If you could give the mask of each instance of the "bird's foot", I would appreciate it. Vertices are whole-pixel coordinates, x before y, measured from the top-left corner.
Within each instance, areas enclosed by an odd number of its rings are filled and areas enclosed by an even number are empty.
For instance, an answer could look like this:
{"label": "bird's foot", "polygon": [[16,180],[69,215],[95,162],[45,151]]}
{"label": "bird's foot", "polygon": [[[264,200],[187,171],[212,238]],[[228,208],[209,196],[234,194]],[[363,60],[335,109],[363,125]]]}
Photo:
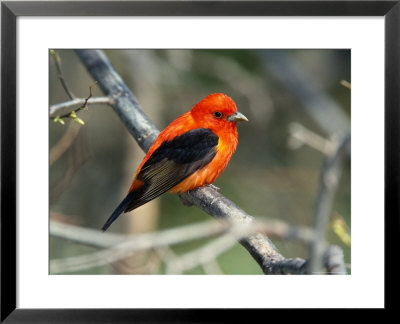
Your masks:
{"label": "bird's foot", "polygon": [[186,206],[188,206],[188,207],[193,205],[193,203],[192,203],[185,198],[182,194],[180,194],[178,195],[182,203]]}
{"label": "bird's foot", "polygon": [[217,191],[220,191],[220,188],[212,184],[207,184],[206,186]]}

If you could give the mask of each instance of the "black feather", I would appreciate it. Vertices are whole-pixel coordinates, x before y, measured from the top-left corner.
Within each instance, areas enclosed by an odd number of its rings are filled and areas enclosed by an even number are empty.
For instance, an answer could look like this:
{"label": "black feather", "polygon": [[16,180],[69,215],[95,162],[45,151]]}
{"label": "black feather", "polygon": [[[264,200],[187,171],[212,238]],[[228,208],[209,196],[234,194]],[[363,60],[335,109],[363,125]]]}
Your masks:
{"label": "black feather", "polygon": [[129,193],[128,194],[118,206],[111,215],[103,226],[102,229],[103,232],[107,230],[112,223],[119,217],[121,213],[125,211],[128,205],[129,205],[133,198],[134,193],[133,191]]}
{"label": "black feather", "polygon": [[173,140],[165,142],[157,148],[143,166],[136,178],[144,182],[143,186],[129,193],[113,213],[103,227],[104,232],[122,212],[130,211],[154,199],[172,188],[188,177],[196,171],[207,165],[213,159],[216,153],[219,137],[209,129],[199,128],[187,132],[174,138]]}

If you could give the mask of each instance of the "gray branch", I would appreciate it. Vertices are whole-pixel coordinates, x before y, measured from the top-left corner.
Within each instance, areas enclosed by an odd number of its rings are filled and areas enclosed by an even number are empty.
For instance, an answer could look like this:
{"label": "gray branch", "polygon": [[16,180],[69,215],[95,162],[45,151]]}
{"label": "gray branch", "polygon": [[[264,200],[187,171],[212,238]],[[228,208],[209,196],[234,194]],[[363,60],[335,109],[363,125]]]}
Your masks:
{"label": "gray branch", "polygon": [[[219,255],[230,249],[237,241],[254,233],[267,232],[279,233],[282,238],[296,237],[296,233],[289,234],[287,230],[292,227],[280,221],[269,221],[265,220],[244,224],[231,225],[226,222],[221,223],[213,221],[187,225],[149,233],[131,235],[111,233],[103,233],[97,230],[74,225],[66,224],[50,220],[50,235],[73,242],[102,249],[85,255],[74,256],[60,259],[54,259],[50,261],[50,270],[52,274],[56,274],[80,271],[116,262],[125,258],[139,251],[153,249],[169,249],[170,246],[188,241],[204,238],[218,237],[206,245],[182,255],[174,255],[164,259],[167,266],[167,273],[180,273],[199,266],[206,266],[213,263]],[[299,230],[305,232],[296,238],[308,241],[309,231]],[[291,229],[289,232],[296,232],[296,229]],[[336,265],[333,263],[332,268]]]}
{"label": "gray branch", "polygon": [[102,250],[87,254],[60,259],[53,259],[50,263],[51,274],[55,274],[79,271],[112,263],[126,258],[138,251],[154,248],[167,246],[175,244],[216,235],[228,231],[227,227],[215,222],[188,225],[177,228],[169,229],[158,232],[133,235],[125,235],[109,233],[103,233],[91,229],[50,221],[50,234],[53,236],[85,244],[90,246],[104,248]]}
{"label": "gray branch", "polygon": [[[61,115],[65,115],[70,113],[78,107],[82,106],[85,103],[86,99],[84,98],[75,98],[69,101],[56,104],[50,106],[49,111],[49,116],[50,118],[54,118]],[[96,97],[94,98],[89,98],[91,99],[86,102],[87,105],[100,104],[106,104],[110,105],[112,104],[112,100],[110,98],[106,97]]]}
{"label": "gray branch", "polygon": [[106,96],[112,99],[114,103],[112,107],[125,125],[128,130],[138,143],[143,150],[147,151],[158,136],[159,131],[149,118],[145,114],[141,108],[136,98],[119,75],[114,69],[105,54],[99,50],[75,50],[84,65],[95,80],[97,80],[100,87]]}
{"label": "gray branch", "polygon": [[[199,232],[206,232],[210,236],[215,236],[229,230],[238,237],[242,237],[257,232],[262,232],[281,240],[296,240],[307,244],[312,241],[313,233],[311,228],[303,226],[294,226],[282,220],[270,219],[259,217],[256,223],[252,222],[248,228],[240,224],[235,229],[229,223],[217,223],[213,221],[205,223],[199,223],[181,227],[182,231],[193,230],[197,228]],[[111,248],[132,238],[132,235],[107,232],[104,233],[97,230],[50,220],[50,235],[59,238],[96,248]],[[179,232],[173,232],[175,236],[180,236]],[[195,234],[193,240],[198,236]],[[181,243],[175,239],[174,242]]]}
{"label": "gray branch", "polygon": [[349,132],[350,128],[350,120],[337,103],[329,96],[319,89],[318,83],[309,75],[302,68],[295,60],[291,59],[285,51],[277,50],[272,51],[260,51],[260,55],[265,58],[264,62],[269,71],[274,74],[275,77],[281,81],[283,85],[289,89],[312,119],[323,129],[330,135]]}
{"label": "gray branch", "polygon": [[[349,133],[341,142],[330,156],[325,159],[321,172],[318,189],[315,210],[315,226],[314,237],[310,247],[310,259],[308,271],[310,273],[319,273],[323,271],[322,267],[324,258],[324,253],[328,253],[328,256],[334,253],[337,261],[339,253],[338,255],[337,249],[327,249],[327,245],[325,239],[326,230],[331,214],[334,199],[341,175],[343,167],[344,158],[348,155],[350,148],[351,138]],[[343,266],[339,268],[339,272],[345,271],[344,262],[342,262]],[[325,256],[325,261],[332,259]],[[332,268],[338,268],[337,266]]]}
{"label": "gray branch", "polygon": [[[104,93],[114,101],[113,108],[143,150],[147,151],[157,137],[159,132],[155,126],[143,112],[136,98],[132,93],[118,74],[114,69],[104,53],[99,50],[76,50],[76,52],[82,62],[94,79],[97,80]],[[283,257],[265,234],[252,234],[239,240],[239,241],[249,252],[258,263],[265,274],[299,274],[305,272],[306,261],[301,259],[287,259]],[[184,194],[185,199],[220,221],[238,224],[248,224],[254,222],[254,218],[246,213],[232,202],[215,190],[207,187],[203,187]]]}

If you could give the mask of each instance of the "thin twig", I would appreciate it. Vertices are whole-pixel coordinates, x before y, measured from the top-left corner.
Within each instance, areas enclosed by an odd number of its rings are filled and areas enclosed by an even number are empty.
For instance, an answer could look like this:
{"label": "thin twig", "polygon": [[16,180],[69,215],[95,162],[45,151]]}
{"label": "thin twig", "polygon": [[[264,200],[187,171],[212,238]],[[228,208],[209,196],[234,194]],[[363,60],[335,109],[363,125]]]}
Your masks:
{"label": "thin twig", "polygon": [[276,239],[288,241],[292,241],[296,240],[307,244],[311,242],[313,235],[313,229],[309,227],[305,226],[296,226],[284,221],[280,219],[265,219],[260,216],[256,218],[259,225],[260,230],[264,232],[269,237]]}
{"label": "thin twig", "polygon": [[350,90],[351,90],[351,83],[349,81],[345,80],[341,80],[340,83],[340,84]]}
{"label": "thin twig", "polygon": [[66,153],[66,160],[67,164],[65,169],[63,173],[59,175],[57,181],[52,181],[50,189],[50,204],[57,200],[60,196],[66,189],[73,179],[77,172],[90,158],[92,153],[87,141],[87,128],[79,128],[79,132],[75,139],[71,144],[68,149]]}
{"label": "thin twig", "polygon": [[93,96],[92,92],[92,88],[99,82],[95,81],[94,83],[89,86],[89,96],[86,98],[85,99],[84,103],[81,108],[87,108],[87,103],[89,99]]}
{"label": "thin twig", "polygon": [[228,235],[224,235],[219,237],[207,244],[195,250],[180,256],[171,262],[168,263],[166,273],[171,274],[181,273],[195,268],[199,266],[203,266],[212,262],[220,255],[232,248],[236,243],[236,241],[234,237]]}
{"label": "thin twig", "polygon": [[[54,117],[52,117],[51,118],[52,114],[50,114],[50,118],[55,119],[53,118],[57,118],[57,119],[69,117],[74,118],[76,117],[76,113],[81,110],[84,109],[86,109],[88,104],[89,99],[92,97],[92,88],[99,82],[95,81],[94,83],[89,86],[89,93],[88,97],[84,98],[82,105],[75,109],[70,112],[66,113],[62,115],[58,115]],[[75,116],[73,117],[73,112]]]}
{"label": "thin twig", "polygon": [[54,162],[58,160],[70,147],[79,133],[80,130],[80,126],[75,123],[71,123],[68,127],[61,139],[51,148],[49,156],[50,156],[49,161],[50,168],[52,166]]}
{"label": "thin twig", "polygon": [[68,97],[72,100],[76,98],[74,94],[72,92],[69,86],[64,77],[61,65],[61,59],[55,50],[50,50],[50,54],[53,56],[57,72],[57,76],[61,83],[61,84],[65,91]]}
{"label": "thin twig", "polygon": [[105,104],[110,105],[112,104],[112,100],[110,98],[106,97],[95,97],[90,99],[90,101],[87,101],[86,98],[76,98],[72,100],[52,105],[49,109],[49,116],[52,120],[53,119],[58,116],[69,116],[70,113],[75,110],[76,111],[76,106],[81,107],[85,105],[87,106],[97,104]]}
{"label": "thin twig", "polygon": [[289,139],[288,143],[290,148],[295,149],[300,147],[305,144],[329,157],[335,150],[338,144],[335,141],[326,139],[312,131],[300,124],[296,122],[289,123]]}

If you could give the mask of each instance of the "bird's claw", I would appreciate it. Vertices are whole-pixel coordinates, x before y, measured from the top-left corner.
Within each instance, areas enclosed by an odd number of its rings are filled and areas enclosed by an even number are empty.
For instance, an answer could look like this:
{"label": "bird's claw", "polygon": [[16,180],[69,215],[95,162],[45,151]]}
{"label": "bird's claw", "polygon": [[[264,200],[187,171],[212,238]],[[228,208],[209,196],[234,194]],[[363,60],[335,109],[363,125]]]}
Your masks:
{"label": "bird's claw", "polygon": [[206,186],[217,191],[220,191],[220,188],[212,184],[207,184]]}

